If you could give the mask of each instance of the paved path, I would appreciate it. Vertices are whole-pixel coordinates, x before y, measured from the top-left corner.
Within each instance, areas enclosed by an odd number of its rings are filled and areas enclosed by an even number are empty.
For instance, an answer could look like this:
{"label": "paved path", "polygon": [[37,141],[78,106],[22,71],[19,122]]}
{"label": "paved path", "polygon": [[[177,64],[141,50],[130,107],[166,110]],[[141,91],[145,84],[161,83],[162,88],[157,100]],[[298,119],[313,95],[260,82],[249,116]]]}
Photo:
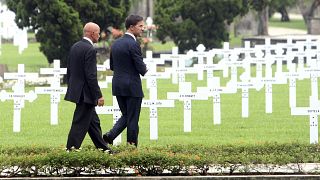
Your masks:
{"label": "paved path", "polygon": [[286,28],[273,27],[269,27],[268,29],[270,37],[271,36],[287,35],[303,35],[307,34],[307,31],[305,30],[292,29]]}

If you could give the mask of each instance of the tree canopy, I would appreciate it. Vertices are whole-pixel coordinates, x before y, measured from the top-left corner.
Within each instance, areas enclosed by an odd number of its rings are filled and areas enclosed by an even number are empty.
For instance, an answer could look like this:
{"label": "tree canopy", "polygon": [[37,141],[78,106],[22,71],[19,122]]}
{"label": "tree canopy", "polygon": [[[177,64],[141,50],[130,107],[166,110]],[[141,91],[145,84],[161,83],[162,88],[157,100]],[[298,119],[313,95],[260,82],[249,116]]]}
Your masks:
{"label": "tree canopy", "polygon": [[202,43],[207,48],[221,47],[221,42],[229,40],[229,34],[225,24],[230,24],[236,16],[246,13],[248,7],[245,0],[240,1],[238,0],[227,0],[223,1],[219,0],[203,0],[199,1],[195,0],[157,0],[155,6],[155,22],[159,27],[157,31],[157,36],[162,42],[166,42],[166,37],[170,37],[179,48],[180,52],[195,48],[198,44]]}
{"label": "tree canopy", "polygon": [[61,0],[6,0],[9,9],[16,13],[16,22],[19,27],[29,27],[36,31],[36,38],[39,43],[40,41],[40,51],[44,53],[49,63],[52,63],[54,59],[59,59],[62,61],[62,65],[65,67],[69,50],[72,45],[82,37],[82,28],[85,23],[91,21],[96,23],[100,26],[102,30],[106,30],[109,26],[120,27],[127,15],[130,5],[130,0]]}

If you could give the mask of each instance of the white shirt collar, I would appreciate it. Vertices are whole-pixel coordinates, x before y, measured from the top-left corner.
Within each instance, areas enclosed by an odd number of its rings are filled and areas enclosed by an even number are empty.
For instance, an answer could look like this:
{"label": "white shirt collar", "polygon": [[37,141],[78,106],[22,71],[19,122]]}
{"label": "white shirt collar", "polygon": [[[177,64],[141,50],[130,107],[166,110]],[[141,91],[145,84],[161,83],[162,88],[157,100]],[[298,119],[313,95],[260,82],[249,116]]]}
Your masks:
{"label": "white shirt collar", "polygon": [[136,42],[136,37],[131,33],[129,32],[124,33],[127,34],[133,37]]}
{"label": "white shirt collar", "polygon": [[84,37],[82,38],[88,40],[93,46],[93,44],[92,40],[86,37]]}

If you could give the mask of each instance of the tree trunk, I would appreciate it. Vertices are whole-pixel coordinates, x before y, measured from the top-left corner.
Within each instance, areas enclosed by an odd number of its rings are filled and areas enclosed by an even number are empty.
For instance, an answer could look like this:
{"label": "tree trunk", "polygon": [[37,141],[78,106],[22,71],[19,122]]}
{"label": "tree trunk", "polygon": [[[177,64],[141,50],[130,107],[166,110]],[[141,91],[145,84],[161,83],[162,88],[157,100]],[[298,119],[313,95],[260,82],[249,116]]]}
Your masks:
{"label": "tree trunk", "polygon": [[306,4],[308,3],[304,0],[299,0],[298,3],[299,8],[301,13],[303,16],[304,21],[307,26],[308,35],[309,34],[311,34],[311,21],[310,21],[314,16],[314,12],[318,7],[320,4],[320,0],[315,0],[310,4]]}
{"label": "tree trunk", "polygon": [[269,21],[268,14],[268,6],[266,6],[267,7],[263,8],[263,10],[258,12],[259,21],[258,26],[258,35],[268,35],[268,19]]}
{"label": "tree trunk", "polygon": [[281,20],[282,22],[286,22],[290,21],[288,13],[285,7],[283,6],[281,7],[280,7],[278,11],[281,15]]}

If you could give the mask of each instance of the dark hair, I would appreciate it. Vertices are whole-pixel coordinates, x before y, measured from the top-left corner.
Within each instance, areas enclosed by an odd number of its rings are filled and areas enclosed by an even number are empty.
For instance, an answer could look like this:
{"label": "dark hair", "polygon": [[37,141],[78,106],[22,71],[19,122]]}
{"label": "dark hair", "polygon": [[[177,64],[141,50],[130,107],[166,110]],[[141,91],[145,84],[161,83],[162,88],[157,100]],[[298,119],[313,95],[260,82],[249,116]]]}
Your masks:
{"label": "dark hair", "polygon": [[129,29],[131,25],[135,26],[137,23],[143,20],[143,17],[142,17],[138,15],[130,15],[126,18],[125,23],[126,30],[127,29]]}

